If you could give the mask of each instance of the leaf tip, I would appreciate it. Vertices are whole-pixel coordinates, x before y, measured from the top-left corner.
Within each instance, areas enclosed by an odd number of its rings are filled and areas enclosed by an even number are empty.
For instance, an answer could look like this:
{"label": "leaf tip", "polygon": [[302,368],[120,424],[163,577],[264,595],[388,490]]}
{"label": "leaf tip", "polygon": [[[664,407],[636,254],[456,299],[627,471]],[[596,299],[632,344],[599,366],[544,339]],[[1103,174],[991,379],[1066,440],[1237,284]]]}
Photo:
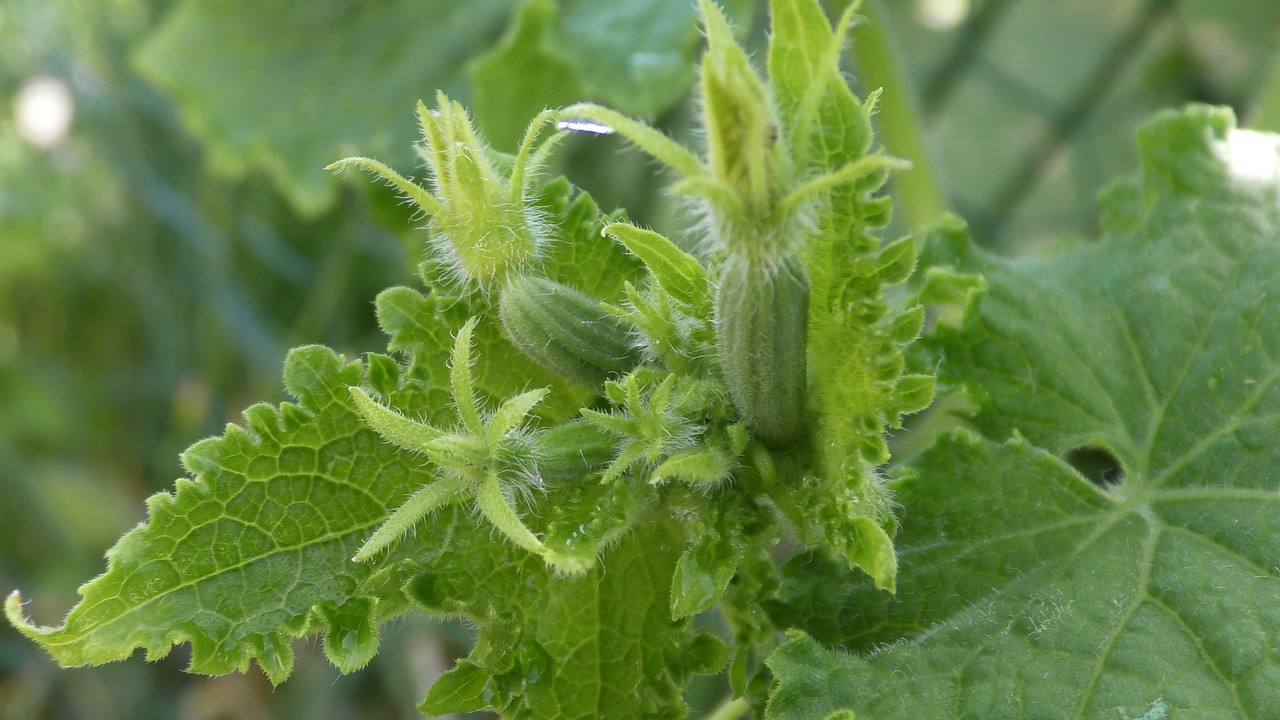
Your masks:
{"label": "leaf tip", "polygon": [[12,626],[24,635],[33,639],[39,632],[40,628],[33,624],[27,619],[23,610],[23,602],[20,590],[15,589],[7,596],[5,604],[5,614],[7,619]]}

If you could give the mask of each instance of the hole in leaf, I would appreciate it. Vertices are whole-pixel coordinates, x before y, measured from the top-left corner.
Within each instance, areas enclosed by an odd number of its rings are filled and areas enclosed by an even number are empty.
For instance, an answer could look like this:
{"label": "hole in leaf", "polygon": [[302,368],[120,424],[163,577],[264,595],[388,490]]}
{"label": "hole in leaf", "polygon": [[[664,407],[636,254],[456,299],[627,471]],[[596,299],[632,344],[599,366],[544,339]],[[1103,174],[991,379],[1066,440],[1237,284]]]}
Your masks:
{"label": "hole in leaf", "polygon": [[1062,458],[1083,476],[1095,485],[1102,488],[1107,488],[1118,484],[1123,481],[1125,474],[1124,468],[1118,458],[1109,450],[1101,447],[1087,446],[1068,450]]}

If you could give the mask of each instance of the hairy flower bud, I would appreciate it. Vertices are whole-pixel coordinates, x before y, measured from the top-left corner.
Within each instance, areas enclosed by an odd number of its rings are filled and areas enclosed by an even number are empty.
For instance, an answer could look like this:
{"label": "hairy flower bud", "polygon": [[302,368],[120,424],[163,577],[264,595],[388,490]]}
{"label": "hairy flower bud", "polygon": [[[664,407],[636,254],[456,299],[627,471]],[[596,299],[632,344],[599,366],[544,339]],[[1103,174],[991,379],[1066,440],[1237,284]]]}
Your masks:
{"label": "hairy flower bud", "polygon": [[378,161],[362,157],[349,158],[330,165],[330,169],[360,168],[380,177],[399,190],[432,219],[432,245],[438,261],[463,290],[495,291],[536,259],[551,233],[548,221],[528,197],[529,180],[563,133],[554,133],[535,148],[542,131],[555,116],[550,111],[538,115],[529,128],[508,172],[502,168],[477,132],[464,108],[440,93],[435,111],[418,102],[417,113],[425,141],[419,152],[429,169],[431,192],[419,186]]}
{"label": "hairy flower bud", "polygon": [[419,120],[426,140],[422,154],[431,171],[432,184],[441,206],[440,212],[434,214],[433,245],[457,280],[468,286],[492,289],[511,277],[534,259],[546,235],[546,222],[539,211],[526,202],[521,192],[494,165],[464,108],[440,95],[438,110],[430,111],[420,103],[418,109]]}

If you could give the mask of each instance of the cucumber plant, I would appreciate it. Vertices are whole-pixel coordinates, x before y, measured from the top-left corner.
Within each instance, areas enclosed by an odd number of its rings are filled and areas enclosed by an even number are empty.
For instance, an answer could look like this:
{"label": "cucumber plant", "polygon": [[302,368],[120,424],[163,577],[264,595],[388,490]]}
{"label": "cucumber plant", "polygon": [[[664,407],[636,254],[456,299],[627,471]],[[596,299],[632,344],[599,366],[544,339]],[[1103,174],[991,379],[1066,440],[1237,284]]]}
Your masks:
{"label": "cucumber plant", "polygon": [[[1107,240],[1035,261],[1003,261],[970,247],[963,223],[949,218],[923,238],[882,239],[892,205],[880,188],[907,165],[876,148],[871,127],[878,96],[855,97],[838,64],[857,3],[831,22],[816,0],[773,0],[765,68],[754,66],[717,4],[699,3],[707,43],[698,88],[705,148],[698,153],[619,111],[584,103],[538,114],[513,156],[489,149],[464,108],[442,94],[417,108],[429,181],[421,186],[373,158],[348,158],[330,168],[364,170],[398,189],[430,222],[421,288],[388,288],[376,300],[389,351],[351,360],[316,345],[292,351],[283,378],[296,403],[248,408],[245,423],[182,454],[189,477],[148,500],[149,520],[123,536],[61,627],[41,627],[26,619],[16,590],[5,605],[8,621],[66,665],[98,664],[191,643],[191,671],[217,675],[257,663],[274,683],[290,675],[295,638],[322,631],[324,652],[343,673],[363,667],[377,651],[381,623],[408,610],[467,618],[479,631],[474,649],[432,684],[420,708],[426,714],[492,709],[508,717],[683,717],[685,691],[694,675],[724,673],[729,697],[717,716],[837,717],[1264,717],[1280,704],[1278,448],[1280,325],[1274,280],[1280,273],[1280,141],[1236,128],[1229,111],[1198,106],[1156,117],[1141,133],[1143,168],[1105,195]],[[669,238],[599,209],[589,196],[543,170],[567,132],[617,133],[678,175],[671,187],[698,220],[688,238]],[[932,403],[937,381],[966,401],[968,426],[943,433],[911,463],[891,467],[887,434]],[[1083,451],[1114,460],[1120,483],[1095,484],[1069,462]],[[944,309],[923,339],[927,302]]]}

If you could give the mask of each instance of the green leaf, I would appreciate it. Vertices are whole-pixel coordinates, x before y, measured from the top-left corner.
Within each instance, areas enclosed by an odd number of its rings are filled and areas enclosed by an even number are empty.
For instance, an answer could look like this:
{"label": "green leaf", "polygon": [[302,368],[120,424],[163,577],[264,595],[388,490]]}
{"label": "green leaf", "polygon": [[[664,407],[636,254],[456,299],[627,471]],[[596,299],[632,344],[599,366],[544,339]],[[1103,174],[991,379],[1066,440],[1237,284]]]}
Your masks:
{"label": "green leaf", "polygon": [[[788,619],[865,656],[820,651],[796,638],[778,654],[779,692],[770,708],[772,717],[800,717],[819,687],[830,707],[846,707],[870,717],[1267,717],[1280,703],[1280,544],[1280,444],[1275,443],[1280,417],[1280,317],[1274,311],[1280,258],[1280,139],[1235,129],[1230,111],[1196,107],[1160,116],[1141,130],[1142,173],[1107,195],[1109,239],[1037,261],[1004,262],[958,246],[986,275],[990,292],[976,299],[962,327],[941,330],[934,344],[946,355],[945,375],[964,383],[980,407],[974,421],[994,441],[963,431],[941,438],[897,489],[901,509],[899,600],[885,602],[864,582],[850,580],[836,599],[823,599],[811,580],[791,584]],[[1122,474],[1092,482],[1061,458],[1079,461],[1081,447],[1117,463]],[[798,565],[788,569],[794,578],[819,577]]]}
{"label": "green leaf", "polygon": [[418,709],[425,714],[433,716],[454,712],[468,712],[480,710],[485,707],[484,690],[491,679],[491,675],[463,659],[452,669],[442,674],[433,682]]}
{"label": "green leaf", "polygon": [[[430,551],[425,561],[431,571],[412,582],[407,590],[429,611],[463,612],[477,624],[480,633],[473,653],[464,661],[491,675],[489,705],[511,718],[678,718],[687,714],[680,694],[691,673],[708,665],[703,641],[692,634],[687,620],[671,620],[668,585],[685,533],[676,523],[655,514],[603,558],[603,565],[580,577],[554,577],[541,561],[493,551],[485,533],[466,532],[451,548]],[[431,712],[461,711],[471,707],[461,693],[455,705],[433,692],[429,695]],[[450,559],[445,553],[460,554],[465,562]]]}
{"label": "green leaf", "polygon": [[342,673],[351,673],[365,666],[378,651],[379,635],[374,607],[376,602],[368,598],[356,598],[342,607],[323,605],[317,608],[319,618],[323,620],[327,628],[323,643],[324,654]]}
{"label": "green leaf", "polygon": [[[10,621],[64,665],[99,664],[128,657],[138,647],[151,659],[163,658],[176,643],[192,644],[191,671],[213,675],[244,669],[255,658],[275,684],[285,679],[293,664],[290,640],[318,627],[327,628],[326,653],[345,673],[367,663],[377,646],[376,620],[404,605],[393,582],[389,596],[376,591],[378,565],[359,565],[349,561],[365,537],[409,491],[430,479],[413,457],[379,441],[358,415],[348,387],[362,383],[362,368],[321,347],[308,347],[291,352],[285,367],[285,383],[298,404],[252,406],[245,413],[247,429],[229,424],[225,436],[196,443],[181,458],[193,478],[179,480],[174,494],[161,493],[148,498],[149,521],[125,535],[107,554],[107,572],[79,589],[83,598],[60,627],[35,627],[22,616],[15,592],[6,608]],[[377,388],[416,410],[420,392],[413,383],[402,388],[386,383]]]}
{"label": "green leaf", "polygon": [[672,617],[677,619],[694,615],[711,607],[719,600],[733,577],[746,550],[742,528],[745,514],[738,505],[717,496],[717,506],[701,518],[695,530],[691,541],[676,565],[672,582],[671,605]]}
{"label": "green leaf", "polygon": [[652,278],[672,297],[700,316],[710,310],[710,290],[705,269],[697,259],[683,251],[668,239],[658,233],[623,223],[614,223],[603,227],[603,233],[614,238],[644,262]]}
{"label": "green leaf", "polygon": [[700,41],[693,4],[687,0],[644,0],[622,3],[602,3],[585,0],[534,0],[523,5],[513,16],[509,29],[500,44],[469,67],[477,118],[487,137],[501,150],[513,148],[529,119],[545,108],[567,105],[571,101],[592,98],[637,115],[650,117],[663,113],[683,97],[694,79],[695,57]]}
{"label": "green leaf", "polygon": [[[186,125],[208,145],[215,167],[239,177],[251,169],[265,168],[292,203],[304,214],[317,215],[334,201],[336,188],[322,168],[341,157],[355,153],[401,159],[392,165],[407,166],[407,149],[417,135],[410,113],[412,101],[432,96],[437,88],[459,89],[461,60],[486,43],[511,4],[504,0],[458,3],[440,0],[353,4],[342,0],[322,0],[305,4],[236,0],[214,3],[185,0],[171,8],[160,26],[137,51],[136,62],[142,73],[177,101]],[[371,113],[369,108],[386,108],[405,112]]]}
{"label": "green leaf", "polygon": [[644,116],[659,115],[680,100],[693,82],[696,53],[701,42],[693,3],[688,0],[644,0],[622,3],[605,3],[588,0],[561,0],[562,16],[555,32],[554,42],[575,65],[591,96],[629,113]]}

